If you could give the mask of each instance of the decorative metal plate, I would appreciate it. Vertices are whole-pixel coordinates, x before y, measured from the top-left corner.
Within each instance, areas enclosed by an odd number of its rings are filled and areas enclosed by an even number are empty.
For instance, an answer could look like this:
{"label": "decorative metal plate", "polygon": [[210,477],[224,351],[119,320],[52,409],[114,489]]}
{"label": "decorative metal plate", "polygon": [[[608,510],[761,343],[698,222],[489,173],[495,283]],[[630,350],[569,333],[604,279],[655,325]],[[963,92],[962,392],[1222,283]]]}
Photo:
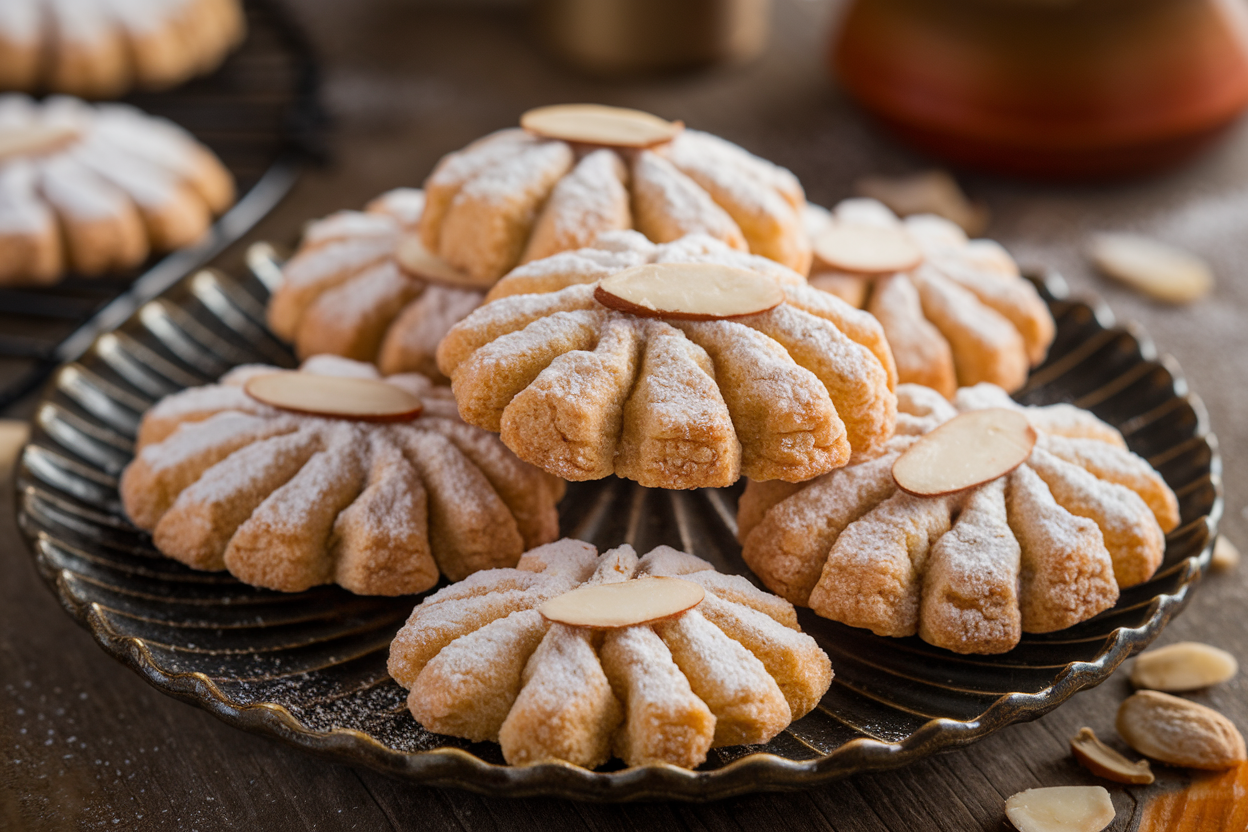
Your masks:
{"label": "decorative metal plate", "polygon": [[[1028,635],[1013,652],[993,657],[959,656],[913,639],[887,639],[802,613],[802,624],[830,654],[837,676],[819,708],[764,746],[717,749],[697,772],[662,765],[589,771],[566,764],[505,766],[496,744],[471,743],[426,732],[405,711],[405,693],[384,671],[388,643],[417,600],[356,597],[332,586],[290,596],[243,586],[225,574],[194,572],[160,556],[122,514],[116,488],[142,411],[162,394],[209,381],[234,364],[256,361],[292,364],[290,353],[263,328],[264,283],[203,271],[146,305],[114,332],[101,336],[80,361],[63,366],[47,390],[17,475],[20,522],[42,573],[68,611],[88,628],[102,647],[162,691],[204,708],[233,725],[329,756],[422,783],[458,786],[497,795],[553,795],[598,800],[653,798],[709,799],[756,791],[808,786],[859,772],[892,768],[969,743],[1013,722],[1037,718],[1077,691],[1101,683],[1125,658],[1147,645],[1183,606],[1208,562],[1221,508],[1220,462],[1201,402],[1188,392],[1177,367],[1134,328],[1116,326],[1108,310],[1067,298],[1059,279],[1038,281],[1059,325],[1050,356],[1018,397],[1028,403],[1074,401],[1121,428],[1131,446],[1158,468],[1179,496],[1183,523],[1169,535],[1164,563],[1152,581],[1124,591],[1116,608],[1058,634]],[[737,489],[664,493],[613,479],[574,486],[562,507],[565,532],[607,546],[627,541],[643,551],[661,541],[694,552],[727,571],[747,574],[734,539]]]}

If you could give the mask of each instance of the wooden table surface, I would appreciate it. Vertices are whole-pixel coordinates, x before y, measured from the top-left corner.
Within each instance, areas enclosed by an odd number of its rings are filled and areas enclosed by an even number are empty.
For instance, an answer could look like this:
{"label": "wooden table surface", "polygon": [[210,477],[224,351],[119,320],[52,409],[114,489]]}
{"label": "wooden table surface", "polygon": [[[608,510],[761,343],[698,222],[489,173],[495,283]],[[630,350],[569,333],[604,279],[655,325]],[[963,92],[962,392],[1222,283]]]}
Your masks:
{"label": "wooden table surface", "polygon": [[[1116,706],[1130,690],[1123,671],[1036,722],[1013,726],[970,747],[901,770],[853,778],[806,792],[752,796],[705,805],[654,803],[602,806],[543,799],[509,800],[409,785],[363,769],[333,764],[224,725],[200,710],[161,695],[98,649],[44,588],[14,528],[10,467],[16,426],[0,424],[0,569],[0,829],[278,830],[421,829],[821,829],[905,832],[1006,829],[1002,801],[1027,787],[1095,782],[1070,758],[1066,740],[1085,724],[1112,738]],[[419,184],[439,156],[490,130],[513,124],[522,110],[543,103],[584,100],[640,107],[722,135],[797,172],[813,201],[827,204],[847,196],[857,175],[913,171],[929,164],[880,135],[838,92],[823,70],[824,43],[840,4],[834,0],[776,0],[770,47],[751,65],[642,82],[606,83],[576,76],[534,48],[521,9],[509,4],[477,5],[390,0],[303,0],[294,6],[326,63],[326,98],[336,120],[334,165],[309,173],[253,237],[290,241],[306,219],[362,203],[388,187]],[[1056,265],[1077,291],[1103,295],[1122,319],[1138,321],[1180,364],[1208,408],[1225,460],[1226,511],[1221,526],[1228,539],[1248,544],[1248,418],[1248,126],[1241,125],[1204,156],[1179,170],[1140,182],[1092,187],[1054,187],[966,176],[963,183],[994,210],[990,232],[1025,262]],[[1161,307],[1093,276],[1081,251],[1086,233],[1103,229],[1138,230],[1198,251],[1212,259],[1220,281],[1212,297],[1186,308]],[[1208,577],[1159,643],[1198,639],[1226,648],[1248,663],[1247,568]],[[1108,785],[1119,813],[1111,830],[1139,830],[1142,805],[1191,781],[1184,771],[1159,768],[1159,783],[1147,788]],[[1248,729],[1248,700],[1243,676],[1197,696]],[[29,415],[28,401],[7,416]]]}

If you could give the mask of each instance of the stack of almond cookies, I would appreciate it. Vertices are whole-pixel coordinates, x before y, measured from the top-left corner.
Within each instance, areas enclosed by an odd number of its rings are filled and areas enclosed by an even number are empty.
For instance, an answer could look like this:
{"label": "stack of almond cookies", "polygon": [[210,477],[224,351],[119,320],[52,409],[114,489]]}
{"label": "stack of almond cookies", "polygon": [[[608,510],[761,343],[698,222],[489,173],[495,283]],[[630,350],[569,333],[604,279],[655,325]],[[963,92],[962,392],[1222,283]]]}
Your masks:
{"label": "stack of almond cookies", "polygon": [[[545,107],[441,160],[421,190],[390,191],[361,212],[341,212],[311,225],[269,303],[269,325],[308,361],[300,372],[251,367],[158,404],[144,419],[141,454],[122,480],[127,510],[166,553],[198,568],[227,568],[246,581],[289,591],[333,580],[355,591],[397,594],[427,590],[442,574],[457,581],[424,598],[391,646],[390,673],[408,690],[411,714],[430,731],[499,744],[511,764],[558,759],[593,768],[617,755],[630,765],[660,762],[695,768],[713,746],[764,743],[817,705],[833,678],[827,656],[798,626],[793,604],[884,636],[916,636],[959,653],[1010,651],[1024,633],[1062,629],[1113,606],[1121,588],[1149,579],[1179,518],[1175,495],[1110,425],[1070,405],[1023,408],[1008,397],[1044,357],[1055,330],[1046,306],[1003,249],[931,216],[899,220],[879,204],[855,199],[829,212],[809,206],[794,175],[726,141],[641,112],[589,105]],[[656,489],[720,488],[748,478],[737,522],[746,562],[774,595],[664,546],[641,557],[627,545],[605,552],[557,536],[556,505],[565,483],[617,476]]]}

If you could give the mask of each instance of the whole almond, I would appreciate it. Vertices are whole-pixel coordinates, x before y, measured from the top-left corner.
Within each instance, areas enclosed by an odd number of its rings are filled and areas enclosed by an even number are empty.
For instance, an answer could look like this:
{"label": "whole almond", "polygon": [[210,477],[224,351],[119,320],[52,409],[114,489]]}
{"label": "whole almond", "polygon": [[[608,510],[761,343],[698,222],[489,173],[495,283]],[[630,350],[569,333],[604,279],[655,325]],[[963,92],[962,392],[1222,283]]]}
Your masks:
{"label": "whole almond", "polygon": [[1096,776],[1122,783],[1135,784],[1151,784],[1155,778],[1146,759],[1134,763],[1115,750],[1103,744],[1090,727],[1084,727],[1070,742],[1072,753],[1076,760]]}
{"label": "whole almond", "polygon": [[1116,813],[1108,793],[1102,786],[1062,786],[1031,789],[1013,795],[1005,803],[1006,816],[1019,832],[1100,832],[1114,820]]}
{"label": "whole almond", "polygon": [[1116,727],[1123,739],[1136,751],[1155,760],[1173,765],[1201,769],[1220,769],[1229,768],[1248,759],[1243,736],[1227,718],[1212,709],[1184,699],[1155,691],[1140,691],[1123,701],[1117,714]]}
{"label": "whole almond", "polygon": [[1134,687],[1171,692],[1179,692],[1195,690],[1226,681],[1236,675],[1238,668],[1237,661],[1231,654],[1212,646],[1196,642],[1181,642],[1145,651],[1136,659],[1130,675]]}

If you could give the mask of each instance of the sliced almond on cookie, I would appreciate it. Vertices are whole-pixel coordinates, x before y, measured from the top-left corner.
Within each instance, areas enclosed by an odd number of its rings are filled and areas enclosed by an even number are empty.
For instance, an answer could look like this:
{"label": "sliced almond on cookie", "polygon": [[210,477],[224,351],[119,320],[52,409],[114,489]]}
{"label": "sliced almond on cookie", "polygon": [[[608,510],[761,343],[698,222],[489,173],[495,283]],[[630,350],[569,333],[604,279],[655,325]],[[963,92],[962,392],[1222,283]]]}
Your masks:
{"label": "sliced almond on cookie", "polygon": [[857,274],[886,274],[913,269],[922,263],[922,252],[902,226],[891,227],[853,223],[838,223],[828,227],[812,241],[813,252],[818,259],[831,268]]}
{"label": "sliced almond on cookie", "polygon": [[704,599],[705,591],[700,585],[677,578],[665,577],[646,577],[615,583],[583,586],[546,601],[537,610],[547,620],[577,627],[606,628],[619,628],[648,623],[678,615],[698,605]]}
{"label": "sliced almond on cookie", "polygon": [[1090,728],[1084,727],[1070,742],[1072,753],[1076,760],[1096,776],[1122,783],[1135,784],[1151,784],[1155,779],[1147,760],[1132,762],[1115,750],[1103,744]]}
{"label": "sliced almond on cookie", "polygon": [[60,148],[78,138],[81,132],[75,127],[65,124],[50,124],[30,123],[22,125],[0,128],[0,162],[17,157],[41,154]]}
{"label": "sliced almond on cookie", "polygon": [[1025,790],[1010,797],[1005,804],[1006,815],[1019,832],[1100,832],[1114,820],[1116,813],[1107,790],[1100,786],[1060,786]]}
{"label": "sliced almond on cookie", "polygon": [[1223,769],[1232,767],[1248,759],[1243,736],[1232,722],[1220,713],[1191,701],[1155,691],[1145,690],[1133,694],[1122,703],[1117,714],[1116,727],[1123,739],[1136,751],[1155,760],[1172,765],[1200,769]]}
{"label": "sliced almond on cookie", "polygon": [[644,111],[593,104],[568,104],[542,107],[530,110],[522,115],[520,122],[522,128],[541,137],[571,142],[627,148],[647,148],[669,141],[683,130],[683,123],[667,121]]}
{"label": "sliced almond on cookie", "polygon": [[903,491],[916,496],[940,496],[980,485],[1010,473],[1029,457],[1036,442],[1036,434],[1023,413],[1003,408],[991,408],[964,413],[944,423],[911,445],[894,463],[892,473],[895,482]]}
{"label": "sliced almond on cookie", "polygon": [[490,279],[483,280],[456,269],[450,263],[428,250],[421,240],[419,234],[413,231],[403,234],[397,242],[394,254],[397,265],[405,272],[413,276],[432,282],[458,288],[477,290],[488,289],[496,282]]}
{"label": "sliced almond on cookie", "polygon": [[1195,642],[1181,642],[1144,651],[1136,659],[1129,678],[1135,687],[1169,692],[1179,692],[1196,690],[1227,681],[1236,675],[1238,668],[1236,659],[1228,652],[1206,644]]}
{"label": "sliced almond on cookie", "polygon": [[757,314],[772,309],[784,301],[785,294],[779,285],[749,270],[708,263],[661,263],[638,266],[622,271],[601,280],[595,290],[595,298],[606,307],[641,316],[698,321],[721,320]]}
{"label": "sliced almond on cookie", "polygon": [[1205,260],[1189,252],[1140,235],[1116,233],[1094,235],[1090,249],[1091,257],[1099,269],[1109,276],[1125,283],[1159,300],[1177,304],[1192,302],[1206,295],[1212,290],[1214,282],[1211,268]]}
{"label": "sliced almond on cookie", "polygon": [[252,398],[264,404],[284,410],[312,416],[382,422],[411,420],[419,416],[424,408],[421,400],[410,392],[382,381],[361,378],[318,375],[298,372],[280,372],[255,376],[247,381],[243,389]]}

